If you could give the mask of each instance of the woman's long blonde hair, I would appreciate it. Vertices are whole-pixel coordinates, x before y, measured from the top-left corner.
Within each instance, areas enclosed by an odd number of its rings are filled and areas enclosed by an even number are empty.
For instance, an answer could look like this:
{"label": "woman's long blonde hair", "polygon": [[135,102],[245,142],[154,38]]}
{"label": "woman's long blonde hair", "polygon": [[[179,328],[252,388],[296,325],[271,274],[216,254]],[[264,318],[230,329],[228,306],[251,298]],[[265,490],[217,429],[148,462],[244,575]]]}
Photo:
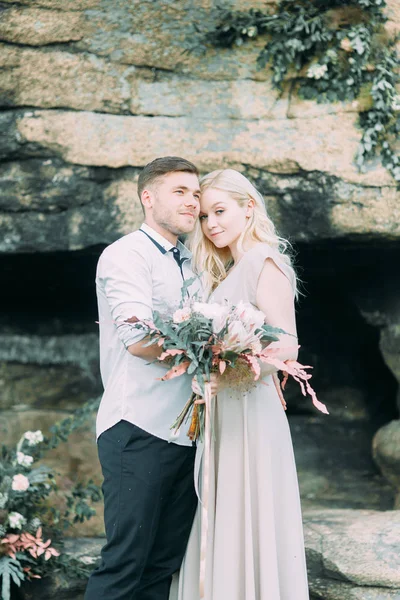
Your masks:
{"label": "woman's long blonde hair", "polygon": [[[238,171],[232,169],[214,170],[200,179],[202,193],[207,189],[217,189],[227,192],[242,207],[247,207],[249,200],[253,200],[254,204],[253,210],[239,239],[238,244],[239,251],[243,252],[253,245],[252,242],[261,242],[266,243],[272,248],[278,251],[282,260],[293,270],[293,279],[297,293],[296,279],[290,254],[291,246],[289,242],[277,234],[275,227],[267,213],[264,200],[262,196],[248,179]],[[224,280],[233,261],[229,247],[219,249],[203,235],[200,221],[198,219],[193,233],[189,236],[188,243],[193,255],[193,270],[202,277],[205,292],[209,294]]]}

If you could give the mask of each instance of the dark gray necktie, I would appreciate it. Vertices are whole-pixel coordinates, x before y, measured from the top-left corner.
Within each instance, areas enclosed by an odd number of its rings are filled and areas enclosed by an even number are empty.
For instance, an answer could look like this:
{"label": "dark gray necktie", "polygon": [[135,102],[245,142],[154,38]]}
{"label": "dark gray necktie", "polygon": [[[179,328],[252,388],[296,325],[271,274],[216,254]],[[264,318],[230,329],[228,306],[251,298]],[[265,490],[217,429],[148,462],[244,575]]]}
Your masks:
{"label": "dark gray necktie", "polygon": [[185,260],[185,258],[182,258],[181,255],[180,251],[177,247],[173,247],[170,251],[172,252],[174,258],[180,269],[183,281],[185,279],[184,276],[182,266]]}

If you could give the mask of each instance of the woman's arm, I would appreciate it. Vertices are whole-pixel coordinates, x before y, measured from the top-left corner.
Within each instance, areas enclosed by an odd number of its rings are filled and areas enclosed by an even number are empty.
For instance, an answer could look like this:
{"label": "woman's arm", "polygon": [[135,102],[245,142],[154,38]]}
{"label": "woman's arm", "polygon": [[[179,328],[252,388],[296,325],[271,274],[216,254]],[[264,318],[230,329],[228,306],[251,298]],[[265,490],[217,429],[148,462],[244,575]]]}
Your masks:
{"label": "woman's arm", "polygon": [[[267,259],[264,264],[258,283],[256,295],[256,300],[257,306],[266,316],[265,322],[269,325],[280,328],[292,335],[281,335],[279,340],[268,345],[268,348],[275,348],[276,352],[275,356],[283,361],[290,360],[296,360],[298,355],[298,343],[295,317],[294,296],[292,286],[288,279],[277,266],[272,259]],[[278,371],[274,366],[263,363],[261,370],[261,375],[265,376]]]}
{"label": "woman's arm", "polygon": [[[294,295],[292,286],[288,279],[276,265],[272,259],[266,259],[257,285],[256,298],[257,308],[266,315],[266,323],[272,326],[280,328],[293,335],[281,335],[278,341],[270,343],[267,348],[276,348],[275,357],[283,361],[297,359],[298,351],[298,342],[295,318]],[[210,379],[212,396],[222,389],[229,386],[229,373],[223,376],[213,372]],[[275,366],[261,363],[261,378],[279,371]],[[200,388],[195,380],[191,389],[196,393],[201,393]],[[249,377],[254,377],[249,372]]]}

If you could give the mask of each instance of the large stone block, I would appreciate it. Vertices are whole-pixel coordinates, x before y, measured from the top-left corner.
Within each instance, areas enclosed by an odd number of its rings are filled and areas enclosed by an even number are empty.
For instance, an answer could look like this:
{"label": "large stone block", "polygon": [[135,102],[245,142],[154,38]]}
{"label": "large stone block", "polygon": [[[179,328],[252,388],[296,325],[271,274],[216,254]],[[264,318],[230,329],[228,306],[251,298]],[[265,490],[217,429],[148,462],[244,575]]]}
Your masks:
{"label": "large stone block", "polygon": [[161,117],[128,117],[81,112],[55,111],[37,111],[20,115],[17,126],[19,134],[26,143],[39,145],[70,162],[85,165],[118,167],[125,166],[141,166],[158,156],[167,154],[184,155],[195,162],[203,170],[214,169],[222,165],[236,167],[244,164],[278,173],[297,173],[302,170],[309,171],[320,171],[354,183],[377,186],[383,185],[395,187],[390,175],[382,166],[377,165],[364,174],[359,173],[352,161],[361,135],[355,128],[355,118],[352,114],[328,115],[320,119],[305,119],[269,121],[239,120],[208,120],[204,114],[204,120],[179,117],[172,119]]}
{"label": "large stone block", "polygon": [[0,166],[0,179],[3,192],[0,199],[0,227],[3,235],[0,241],[0,250],[4,252],[32,252],[82,248],[98,244],[107,244],[138,227],[143,219],[143,213],[137,194],[137,179],[138,171],[134,169],[123,169],[116,171],[110,169],[83,167],[64,163],[58,159],[52,160],[29,159],[21,162],[12,161]]}
{"label": "large stone block", "polygon": [[307,100],[301,97],[298,92],[299,88],[299,84],[293,83],[291,91],[287,117],[292,119],[309,118],[318,118],[328,114],[353,113],[359,112],[359,105],[358,101],[348,102],[318,102],[314,100]]}
{"label": "large stone block", "polygon": [[50,365],[73,365],[78,366],[90,372],[93,365],[98,363],[98,338],[97,334],[93,334],[46,335],[24,335],[2,334],[0,337],[0,361],[11,362],[23,364]]}
{"label": "large stone block", "polygon": [[15,44],[28,44],[32,46],[36,46],[45,45],[53,43],[67,42],[81,39],[83,35],[82,27],[84,21],[82,15],[76,12],[49,10],[38,8],[33,8],[13,6],[2,11],[2,16],[0,22],[0,40],[11,42]]}
{"label": "large stone block", "polygon": [[[310,591],[318,598],[337,600],[353,599],[372,600],[394,599],[400,596],[400,572],[398,568],[398,557],[400,550],[400,511],[390,511],[384,512],[344,510],[307,511],[304,516],[304,532],[310,578]],[[326,581],[329,592],[327,596],[321,596],[321,579]],[[356,588],[357,594],[350,593],[350,587]]]}
{"label": "large stone block", "polygon": [[59,108],[69,107],[76,110],[87,110],[121,114],[128,113],[159,116],[190,116],[203,118],[206,113],[211,118],[256,119],[273,118],[277,111],[276,103],[283,114],[288,105],[287,95],[278,103],[282,94],[272,86],[271,80],[260,82],[249,80],[229,81],[207,81],[186,76],[160,73],[156,76],[154,70],[118,64],[92,54],[86,55],[57,50],[53,51],[22,48],[0,44],[0,55],[0,106],[33,106],[41,108]]}
{"label": "large stone block", "polygon": [[304,416],[289,414],[289,421],[293,443],[303,509],[326,508],[341,508],[387,510],[393,507],[394,499],[393,489],[378,472],[371,455],[371,439],[370,424],[360,421],[346,422],[334,416]]}
{"label": "large stone block", "polygon": [[21,161],[10,161],[0,165],[0,177],[2,192],[0,198],[0,210],[10,214],[26,213],[28,211],[54,214],[70,209],[84,206],[93,202],[101,193],[102,184],[107,181],[107,175],[96,172],[87,167],[66,164],[57,160],[50,160],[32,159]]}
{"label": "large stone block", "polygon": [[397,508],[400,508],[400,420],[394,420],[381,428],[375,435],[373,441],[373,456],[378,466],[382,473],[391,484],[396,491],[396,497],[395,504]]}
{"label": "large stone block", "polygon": [[98,396],[103,392],[98,365],[98,334],[92,334],[55,336],[35,335],[26,336],[9,334],[1,334],[0,339],[0,410],[11,409],[22,411],[33,409],[72,410],[81,406],[90,398]]}
{"label": "large stone block", "polygon": [[280,231],[294,240],[308,242],[312,240],[341,238],[358,240],[376,237],[388,240],[397,239],[399,232],[399,219],[392,219],[398,213],[400,195],[395,186],[370,187],[349,182],[338,177],[312,171],[299,174],[276,174],[262,169],[248,168],[245,173],[255,182],[265,198],[268,211]]}
{"label": "large stone block", "polygon": [[[341,510],[309,511],[304,515],[305,541],[310,591],[312,600],[398,600],[400,596],[397,563],[400,539],[398,532],[400,526],[399,511],[380,513],[369,511]],[[23,586],[23,600],[35,600],[39,597],[43,600],[49,600],[56,595],[63,600],[82,600],[86,582],[74,580],[68,581],[68,587],[63,589],[57,576],[46,580],[33,582]],[[86,564],[96,565],[104,540],[81,538],[76,540],[68,540],[64,550]],[[172,589],[177,591],[177,577],[173,578]]]}
{"label": "large stone block", "polygon": [[91,377],[77,366],[68,365],[56,366],[23,365],[19,364],[1,362],[0,367],[0,410],[9,409],[19,410],[30,408],[65,410],[70,410],[81,407],[88,398],[99,395],[102,391],[100,378]]}
{"label": "large stone block", "polygon": [[[177,117],[186,116],[202,119],[206,116],[210,119],[260,119],[271,118],[273,110],[281,95],[269,82],[261,82],[241,80],[216,82],[190,79],[183,76],[164,76],[158,77],[156,82],[142,81],[138,83],[136,95],[132,95],[131,110],[132,114],[150,114],[156,116],[173,116]],[[286,97],[286,107],[289,102]]]}
{"label": "large stone block", "polygon": [[[98,5],[98,0],[35,0],[35,5],[38,7],[56,10],[69,11],[80,11],[95,7]],[[30,0],[3,0],[3,4],[8,4],[17,5],[22,7],[30,5]]]}
{"label": "large stone block", "polygon": [[350,583],[339,581],[333,579],[321,578],[316,578],[310,579],[310,587],[311,593],[310,600],[399,600],[400,594],[398,589],[392,590],[384,587],[368,586],[369,587],[356,586]]}
{"label": "large stone block", "polygon": [[[380,340],[379,345],[382,356],[387,366],[400,384],[400,304],[399,300],[400,288],[400,279],[397,272],[393,270],[392,266],[388,261],[384,261],[380,269],[380,278],[373,280],[369,280],[358,293],[356,301],[360,308],[363,315],[368,322],[380,329]],[[398,405],[400,408],[400,388],[398,391]]]}
{"label": "large stone block", "polygon": [[109,62],[94,55],[74,54],[70,52],[57,50],[53,51],[22,48],[0,44],[0,106],[27,106],[47,108],[69,107],[75,110],[88,110],[115,113],[128,113],[132,99],[137,95],[136,91],[138,80],[154,79],[154,75],[150,70]]}
{"label": "large stone block", "polygon": [[[400,314],[397,315],[399,319],[397,323],[392,323],[382,329],[380,344],[380,348],[385,361],[387,365],[396,378],[400,385]],[[400,310],[399,306],[398,310]]]}
{"label": "large stone block", "polygon": [[[198,78],[231,80],[245,78],[266,79],[268,75],[265,70],[258,70],[256,60],[259,52],[265,43],[262,38],[232,49],[208,48],[204,45],[204,33],[215,26],[217,16],[215,4],[206,1],[195,3],[191,0],[187,0],[178,4],[172,1],[162,2],[122,2],[117,4],[109,0],[92,10],[86,11],[85,35],[74,47],[100,56],[109,57],[110,61],[189,74]],[[200,33],[196,24],[200,24]]]}

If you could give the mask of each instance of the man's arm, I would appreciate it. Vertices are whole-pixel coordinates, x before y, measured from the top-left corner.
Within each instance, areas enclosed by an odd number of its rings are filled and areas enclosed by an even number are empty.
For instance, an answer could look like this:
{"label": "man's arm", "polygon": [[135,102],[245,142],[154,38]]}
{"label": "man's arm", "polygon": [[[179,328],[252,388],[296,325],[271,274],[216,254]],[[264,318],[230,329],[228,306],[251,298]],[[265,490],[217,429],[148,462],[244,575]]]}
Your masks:
{"label": "man's arm", "polygon": [[162,349],[156,345],[145,347],[148,340],[143,332],[133,327],[127,320],[133,317],[143,320],[151,320],[153,315],[152,296],[152,276],[145,257],[136,251],[130,251],[129,253],[120,257],[116,256],[102,255],[99,265],[98,274],[98,285],[101,293],[105,295],[110,309],[111,317],[117,328],[118,335],[128,351],[133,355],[148,361],[156,359],[161,353]]}
{"label": "man's arm", "polygon": [[147,361],[152,361],[156,359],[160,356],[163,351],[161,347],[156,344],[150,346],[146,346],[146,344],[150,339],[147,337],[142,340],[138,342],[127,347],[127,349],[132,355]]}

